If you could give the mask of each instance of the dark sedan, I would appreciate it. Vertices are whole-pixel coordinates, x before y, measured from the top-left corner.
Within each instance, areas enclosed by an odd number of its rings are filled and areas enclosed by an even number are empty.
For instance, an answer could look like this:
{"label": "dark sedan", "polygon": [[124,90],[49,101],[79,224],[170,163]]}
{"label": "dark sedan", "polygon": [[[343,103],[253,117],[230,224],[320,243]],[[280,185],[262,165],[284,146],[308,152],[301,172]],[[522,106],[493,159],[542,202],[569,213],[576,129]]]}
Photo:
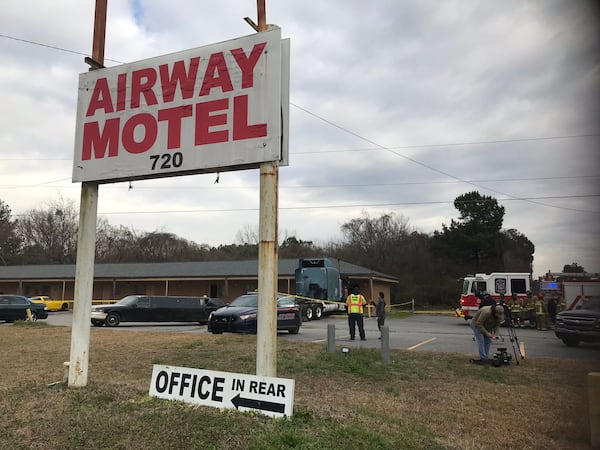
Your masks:
{"label": "dark sedan", "polygon": [[27,297],[18,295],[0,295],[0,320],[4,320],[7,322],[13,322],[16,320],[28,320],[27,309],[29,309],[31,313],[31,317],[33,321],[40,319],[44,319],[48,317],[48,313],[44,304],[37,304],[30,301]]}
{"label": "dark sedan", "polygon": [[[225,332],[243,333],[256,334],[257,330],[258,298],[258,294],[254,293],[239,296],[228,305],[219,309],[211,314],[208,321],[208,331],[217,334]],[[302,323],[302,319],[300,309],[296,302],[295,297],[279,295],[277,302],[277,330],[286,330],[291,334],[297,334]]]}
{"label": "dark sedan", "polygon": [[555,335],[563,341],[568,346],[576,346],[581,342],[600,342],[600,296],[586,297],[583,302],[575,310],[568,310],[558,313],[556,317],[555,328]]}

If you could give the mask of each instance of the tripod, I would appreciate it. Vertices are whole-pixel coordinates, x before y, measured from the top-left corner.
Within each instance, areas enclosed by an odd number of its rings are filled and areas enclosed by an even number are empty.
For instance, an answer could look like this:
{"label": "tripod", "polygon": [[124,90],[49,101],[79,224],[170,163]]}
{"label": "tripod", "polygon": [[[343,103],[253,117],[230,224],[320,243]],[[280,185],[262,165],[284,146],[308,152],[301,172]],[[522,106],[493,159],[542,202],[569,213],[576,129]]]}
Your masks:
{"label": "tripod", "polygon": [[521,351],[521,347],[514,327],[510,310],[506,304],[502,303],[500,304],[504,308],[505,314],[505,321],[508,333],[509,340],[511,343],[515,360],[517,365],[519,365],[519,360],[517,356],[517,351],[522,360],[525,357]]}

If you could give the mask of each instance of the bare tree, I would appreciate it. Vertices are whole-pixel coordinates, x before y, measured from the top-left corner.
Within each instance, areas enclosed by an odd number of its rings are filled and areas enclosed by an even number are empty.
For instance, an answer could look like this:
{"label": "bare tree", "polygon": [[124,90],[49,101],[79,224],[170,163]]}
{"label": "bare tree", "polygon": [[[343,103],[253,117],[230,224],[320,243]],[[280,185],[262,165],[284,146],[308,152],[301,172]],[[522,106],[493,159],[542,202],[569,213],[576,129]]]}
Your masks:
{"label": "bare tree", "polygon": [[252,245],[258,245],[260,240],[258,226],[253,227],[247,223],[242,229],[237,232],[235,240],[237,244],[241,245],[245,245],[249,244]]}
{"label": "bare tree", "polygon": [[13,263],[17,261],[21,244],[21,242],[17,234],[15,221],[11,219],[11,210],[7,204],[0,200],[0,264],[5,265]]}
{"label": "bare tree", "polygon": [[35,264],[44,263],[75,263],[76,255],[78,224],[78,213],[73,202],[60,197],[58,200],[48,203],[45,209],[33,209],[25,213],[23,217],[17,222],[18,233],[23,243],[23,254],[26,262]]}

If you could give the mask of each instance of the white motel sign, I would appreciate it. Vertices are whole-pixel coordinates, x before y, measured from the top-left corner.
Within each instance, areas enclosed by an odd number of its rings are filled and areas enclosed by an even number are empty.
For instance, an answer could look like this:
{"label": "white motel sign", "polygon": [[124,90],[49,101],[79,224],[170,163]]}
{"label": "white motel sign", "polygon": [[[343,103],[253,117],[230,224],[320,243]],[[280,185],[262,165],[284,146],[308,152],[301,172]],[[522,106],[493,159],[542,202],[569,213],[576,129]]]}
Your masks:
{"label": "white motel sign", "polygon": [[243,411],[252,411],[275,417],[291,417],[293,412],[294,390],[294,379],[267,377],[190,368],[161,365],[154,365],[149,394],[154,397],[221,408],[237,409]]}
{"label": "white motel sign", "polygon": [[73,168],[73,182],[109,182],[253,168],[267,161],[287,161],[286,146],[282,139],[282,128],[287,128],[285,108],[289,101],[289,62],[285,44],[281,40],[281,29],[276,29],[202,47],[109,68],[95,70],[80,74]]}

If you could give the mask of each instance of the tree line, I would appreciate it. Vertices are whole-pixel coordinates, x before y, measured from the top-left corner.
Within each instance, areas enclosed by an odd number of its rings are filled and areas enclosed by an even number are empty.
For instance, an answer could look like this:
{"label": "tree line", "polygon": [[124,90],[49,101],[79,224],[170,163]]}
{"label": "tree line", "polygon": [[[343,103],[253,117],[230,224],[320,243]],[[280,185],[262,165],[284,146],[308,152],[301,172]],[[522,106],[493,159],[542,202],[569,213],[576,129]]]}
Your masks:
{"label": "tree line", "polygon": [[[399,302],[412,298],[431,305],[454,305],[458,299],[459,279],[467,274],[497,271],[531,272],[535,246],[528,238],[517,229],[502,229],[505,210],[495,198],[472,191],[457,197],[454,202],[459,217],[432,233],[424,233],[411,226],[407,217],[393,213],[382,213],[374,218],[366,213],[341,225],[342,238],[338,241],[316,244],[291,235],[280,238],[278,258],[295,258],[321,256],[337,258],[398,278],[399,282],[392,290],[392,299]],[[76,260],[78,224],[78,211],[73,202],[59,198],[43,207],[30,210],[18,218],[12,217],[10,207],[0,199],[0,264],[9,265],[74,264]],[[141,231],[121,226],[113,226],[104,218],[99,218],[97,225],[96,263],[156,262],[174,262],[253,259],[258,258],[258,233],[247,226],[236,234],[236,243],[219,245],[215,247],[190,241],[165,231]]]}

